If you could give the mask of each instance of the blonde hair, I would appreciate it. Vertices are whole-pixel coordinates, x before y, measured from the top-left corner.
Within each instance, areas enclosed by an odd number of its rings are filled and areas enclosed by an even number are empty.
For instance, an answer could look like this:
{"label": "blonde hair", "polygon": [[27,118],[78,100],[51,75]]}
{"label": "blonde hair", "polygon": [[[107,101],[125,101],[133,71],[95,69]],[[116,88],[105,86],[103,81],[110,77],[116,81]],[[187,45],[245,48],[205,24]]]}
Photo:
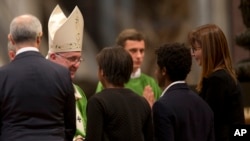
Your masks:
{"label": "blonde hair", "polygon": [[232,77],[235,82],[236,83],[237,83],[237,79],[235,71],[232,64],[232,60],[230,56],[230,52],[228,46],[226,38],[222,30],[217,26],[213,24],[208,24],[198,27],[189,33],[188,36],[189,43],[194,47],[196,42],[197,43],[198,43],[202,49],[202,71],[199,82],[198,83],[196,89],[201,92],[202,86],[202,82],[203,78],[207,78],[211,73],[217,71],[215,70],[223,69]]}

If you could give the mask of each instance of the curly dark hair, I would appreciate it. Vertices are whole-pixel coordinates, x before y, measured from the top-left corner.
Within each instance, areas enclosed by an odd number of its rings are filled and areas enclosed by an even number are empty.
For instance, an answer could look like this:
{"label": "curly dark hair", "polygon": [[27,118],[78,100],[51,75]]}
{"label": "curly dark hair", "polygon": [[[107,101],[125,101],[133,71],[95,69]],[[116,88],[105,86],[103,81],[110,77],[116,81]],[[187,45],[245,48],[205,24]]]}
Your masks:
{"label": "curly dark hair", "polygon": [[192,57],[190,51],[190,49],[183,44],[177,43],[166,43],[159,47],[156,51],[157,59],[157,63],[160,69],[161,69],[165,68],[169,77],[169,78],[172,82],[180,80],[185,80],[187,76],[191,69],[192,61]]}

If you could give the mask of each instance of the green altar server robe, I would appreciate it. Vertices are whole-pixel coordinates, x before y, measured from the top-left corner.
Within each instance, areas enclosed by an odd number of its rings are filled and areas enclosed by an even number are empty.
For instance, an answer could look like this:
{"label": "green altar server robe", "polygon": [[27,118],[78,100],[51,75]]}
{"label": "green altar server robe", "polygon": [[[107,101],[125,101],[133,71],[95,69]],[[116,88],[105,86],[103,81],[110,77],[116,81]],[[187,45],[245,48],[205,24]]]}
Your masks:
{"label": "green altar server robe", "polygon": [[[135,78],[130,78],[129,82],[125,84],[125,87],[130,89],[139,95],[142,96],[144,89],[147,85],[150,85],[151,86],[154,93],[154,96],[155,100],[159,99],[160,95],[161,95],[162,91],[154,79],[154,78],[151,77],[143,73],[141,73],[140,76],[139,76]],[[98,82],[96,90],[96,93],[101,91],[103,88],[102,84],[100,83],[102,82]]]}

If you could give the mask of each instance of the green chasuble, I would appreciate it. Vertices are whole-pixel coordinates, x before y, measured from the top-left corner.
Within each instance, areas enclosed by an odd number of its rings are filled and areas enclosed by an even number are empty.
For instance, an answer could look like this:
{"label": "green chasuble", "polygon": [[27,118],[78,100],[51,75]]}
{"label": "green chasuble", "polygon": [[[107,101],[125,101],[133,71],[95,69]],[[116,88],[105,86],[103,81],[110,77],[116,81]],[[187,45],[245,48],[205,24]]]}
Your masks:
{"label": "green chasuble", "polygon": [[86,111],[87,99],[85,94],[82,89],[78,86],[74,84],[73,83],[75,91],[76,105],[76,129],[77,127],[76,133],[74,139],[75,140],[77,138],[85,138],[86,134],[86,126],[87,120]]}
{"label": "green chasuble", "polygon": [[[151,86],[154,93],[155,100],[159,99],[160,95],[161,95],[162,91],[154,79],[154,78],[151,77],[143,73],[140,73],[142,74],[138,77],[134,78],[130,78],[129,82],[125,84],[125,87],[130,89],[132,90],[139,95],[142,96],[144,88],[145,88],[145,86],[149,85]],[[103,88],[103,87],[101,83],[102,82],[98,82],[96,90],[96,93],[101,91]]]}

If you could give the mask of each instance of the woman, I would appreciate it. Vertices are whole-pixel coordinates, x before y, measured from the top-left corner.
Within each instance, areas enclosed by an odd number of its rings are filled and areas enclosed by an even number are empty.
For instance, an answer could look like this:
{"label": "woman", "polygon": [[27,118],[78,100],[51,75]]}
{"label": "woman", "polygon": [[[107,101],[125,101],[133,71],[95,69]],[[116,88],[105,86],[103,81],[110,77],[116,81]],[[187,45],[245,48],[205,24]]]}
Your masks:
{"label": "woman", "polygon": [[225,35],[219,27],[213,24],[209,24],[198,27],[189,33],[188,38],[189,42],[192,47],[192,55],[195,59],[201,68],[201,74],[200,79],[197,86],[197,90],[202,98],[207,102],[213,111],[214,115],[215,137],[217,141],[225,141],[229,140],[230,134],[230,129],[233,125],[240,124],[244,124],[244,116],[242,99],[242,95],[236,75],[232,65],[232,61],[230,55],[230,53]]}

